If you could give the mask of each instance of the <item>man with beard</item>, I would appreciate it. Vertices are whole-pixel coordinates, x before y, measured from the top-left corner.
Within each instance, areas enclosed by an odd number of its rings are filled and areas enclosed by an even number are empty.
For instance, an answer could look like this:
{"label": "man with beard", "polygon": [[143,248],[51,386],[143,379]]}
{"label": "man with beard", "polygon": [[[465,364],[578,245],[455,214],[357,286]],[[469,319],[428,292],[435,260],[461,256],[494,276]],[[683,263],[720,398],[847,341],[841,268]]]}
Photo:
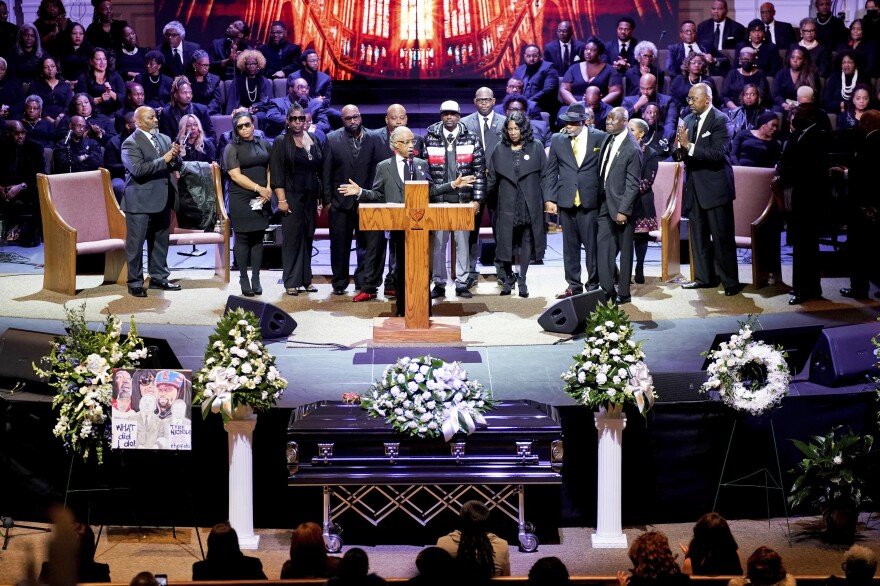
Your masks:
{"label": "man with beard", "polygon": [[36,174],[45,172],[45,160],[42,147],[29,139],[22,123],[14,120],[8,123],[8,135],[0,141],[4,155],[0,160],[0,212],[6,219],[6,237],[15,236],[13,240],[22,246],[31,246],[39,244],[39,230],[41,222],[36,184]]}
{"label": "man with beard", "polygon": [[158,415],[160,419],[166,419],[172,416],[172,406],[174,402],[181,398],[181,392],[186,381],[182,373],[169,370],[160,370],[156,376],[157,397]]}
{"label": "man with beard", "polygon": [[524,63],[515,69],[512,77],[523,80],[524,85],[522,94],[537,103],[541,109],[552,114],[558,110],[558,94],[560,73],[556,70],[552,63],[543,61],[540,48],[533,44],[526,46],[523,55]]}
{"label": "man with beard", "polygon": [[301,68],[288,76],[288,79],[293,79],[302,78],[307,82],[310,89],[308,95],[309,97],[321,99],[328,108],[331,102],[332,86],[332,80],[329,76],[319,70],[320,64],[317,52],[313,49],[307,49],[300,57]]}
{"label": "man with beard", "polygon": [[180,145],[168,137],[159,133],[156,112],[151,108],[144,106],[135,111],[136,129],[122,144],[122,158],[126,173],[126,183],[121,208],[126,218],[126,255],[128,266],[128,290],[130,295],[137,297],[147,297],[147,292],[144,286],[143,261],[143,244],[148,243],[150,284],[149,288],[170,291],[180,290],[181,286],[168,281],[170,271],[167,265],[170,225],[170,208],[177,195],[177,178],[173,172],[179,168]]}
{"label": "man with beard", "polygon": [[657,81],[655,76],[651,73],[640,76],[638,94],[634,96],[628,96],[623,99],[622,106],[627,110],[629,118],[644,118],[644,110],[651,102],[659,108],[665,135],[672,136],[675,132],[678,115],[671,96],[657,93]]}
{"label": "man with beard", "polygon": [[636,60],[634,56],[634,48],[638,44],[638,40],[632,36],[635,28],[635,21],[630,17],[624,16],[618,19],[616,31],[616,39],[606,43],[606,54],[607,62],[611,64],[622,77],[630,67],[636,64]]}
{"label": "man with beard", "polygon": [[209,51],[210,71],[223,79],[231,79],[235,73],[235,65],[238,54],[248,48],[247,40],[250,30],[248,26],[239,18],[229,24],[225,32],[225,37],[212,40]]}
{"label": "man with beard", "polygon": [[126,113],[132,113],[138,108],[145,104],[145,94],[143,86],[136,82],[131,81],[126,84],[126,95],[123,104],[123,108],[118,111],[115,115],[115,128],[117,133],[121,133],[125,124],[124,117]]}
{"label": "man with beard", "polygon": [[264,74],[267,78],[283,78],[296,69],[300,67],[301,48],[298,44],[292,43],[287,40],[288,31],[286,25],[281,21],[275,21],[270,26],[268,43],[258,46],[259,51],[265,56],[267,62]]}
{"label": "man with beard", "polygon": [[58,143],[53,152],[53,172],[57,174],[97,170],[103,162],[103,147],[95,140],[86,135],[88,127],[85,120],[82,116],[72,116],[68,125],[68,135]]}
{"label": "man with beard", "polygon": [[177,137],[179,130],[180,120],[186,115],[192,115],[199,119],[205,136],[213,141],[216,137],[210,115],[206,106],[193,102],[193,93],[191,85],[183,79],[178,79],[172,84],[171,93],[171,102],[164,106],[160,122],[160,132],[171,137]]}
{"label": "man with beard", "polygon": [[361,290],[352,300],[358,302],[376,299],[382,271],[377,260],[381,257],[380,248],[381,231],[360,231],[358,224],[358,208],[356,199],[340,195],[338,188],[352,180],[359,185],[372,185],[376,166],[384,154],[384,149],[378,148],[378,140],[362,126],[362,118],[357,106],[349,104],[342,109],[343,128],[328,133],[323,149],[323,203],[325,207],[329,206],[329,227],[332,276],[331,283],[334,295],[342,295],[348,286],[350,277],[350,254],[353,237],[357,237],[357,266],[354,274],[355,288]]}
{"label": "man with beard", "polygon": [[321,99],[309,97],[309,84],[305,79],[289,77],[287,81],[287,96],[273,99],[271,102],[273,107],[268,110],[266,117],[266,134],[270,137],[278,136],[286,127],[286,115],[291,105],[296,102],[306,111],[312,114],[313,124],[325,134],[330,132],[331,127],[327,118],[327,108]]}
{"label": "man with beard", "polygon": [[642,118],[648,125],[648,131],[645,135],[642,142],[647,147],[651,148],[658,153],[660,160],[668,158],[670,154],[670,141],[674,136],[674,132],[667,134],[662,122],[661,111],[658,105],[654,103],[650,103],[644,108]]}
{"label": "man with beard", "polygon": [[[523,96],[524,86],[523,80],[512,77],[507,82],[505,90],[505,96],[516,95]],[[524,97],[527,101],[525,114],[532,120],[542,120],[541,110],[537,103]],[[505,115],[503,104],[497,104],[494,111],[500,115]]]}

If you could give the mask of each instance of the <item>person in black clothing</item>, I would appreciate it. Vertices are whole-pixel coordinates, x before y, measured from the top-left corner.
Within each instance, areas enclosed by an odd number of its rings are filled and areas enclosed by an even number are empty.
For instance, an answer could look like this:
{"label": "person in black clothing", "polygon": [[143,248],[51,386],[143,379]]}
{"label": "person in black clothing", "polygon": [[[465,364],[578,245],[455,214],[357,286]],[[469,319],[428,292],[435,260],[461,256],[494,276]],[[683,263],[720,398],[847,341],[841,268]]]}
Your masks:
{"label": "person in black clothing", "polygon": [[214,128],[206,106],[193,102],[193,94],[191,85],[186,77],[180,76],[173,81],[171,89],[171,98],[170,103],[165,105],[160,123],[160,132],[170,136],[177,135],[182,117],[186,115],[193,115],[199,118],[203,131],[209,139],[215,138]]}
{"label": "person in black clothing", "polygon": [[11,121],[9,125],[9,136],[0,139],[4,156],[0,158],[0,216],[5,220],[6,240],[24,246],[39,245],[39,231],[41,222],[36,182],[36,174],[45,172],[43,149],[40,145],[28,139],[23,125],[18,121]]}
{"label": "person in black clothing", "polygon": [[165,57],[159,50],[152,50],[146,53],[144,62],[146,73],[136,76],[135,81],[141,85],[144,89],[146,105],[152,107],[160,116],[163,106],[170,101],[170,95],[173,79],[163,72]]}
{"label": "person in black clothing", "polygon": [[207,538],[208,549],[205,560],[194,562],[192,569],[192,581],[256,580],[264,580],[268,578],[263,571],[260,559],[243,555],[240,549],[237,533],[228,520],[213,526]]}
{"label": "person in black clothing", "polygon": [[455,560],[451,554],[443,548],[435,546],[423,548],[416,556],[415,564],[419,573],[406,583],[415,586],[447,586],[453,583],[457,577]]}
{"label": "person in black clothing", "polygon": [[112,137],[105,147],[104,154],[104,168],[108,169],[111,175],[111,181],[114,193],[118,202],[120,203],[124,194],[125,180],[125,169],[122,161],[121,150],[122,143],[137,127],[135,121],[134,110],[127,112],[121,116],[122,124],[120,133]]}
{"label": "person in black clothing", "polygon": [[815,19],[818,25],[816,35],[816,39],[831,50],[847,40],[849,34],[848,30],[843,20],[832,14],[832,0],[815,0],[816,14]]}
{"label": "person in black clothing", "polygon": [[247,40],[250,32],[250,27],[240,19],[236,19],[229,24],[225,31],[225,37],[212,40],[208,51],[210,62],[210,71],[225,80],[235,77],[235,69],[238,55],[249,48]]}
{"label": "person in black clothing", "polygon": [[31,93],[40,97],[43,102],[42,112],[44,117],[50,122],[55,123],[58,116],[67,110],[73,97],[73,93],[71,87],[64,79],[60,77],[56,60],[49,55],[43,57],[40,63],[40,77],[33,82],[30,89]]}
{"label": "person in black clothing", "polygon": [[759,116],[763,114],[766,110],[762,103],[762,91],[760,87],[754,84],[747,84],[743,87],[740,97],[741,106],[729,112],[728,113],[728,134],[732,137],[742,130],[757,128],[757,121]]}
{"label": "person in black clothing", "polygon": [[42,46],[51,54],[58,56],[62,55],[63,40],[68,34],[73,21],[67,17],[66,10],[61,0],[42,0],[37,11],[37,18],[33,23],[40,34]]}
{"label": "person in black clothing", "polygon": [[731,163],[735,165],[753,167],[774,168],[778,162],[782,147],[776,137],[779,130],[779,122],[778,115],[771,111],[766,111],[758,117],[755,128],[742,130],[732,138],[730,151]]}
{"label": "person in black clothing", "polygon": [[691,576],[682,573],[670,548],[667,536],[659,531],[649,531],[635,539],[628,551],[628,555],[634,566],[628,574],[624,569],[617,572],[619,586],[678,586],[688,584]]}
{"label": "person in black clothing", "polygon": [[[74,528],[79,539],[79,548],[76,581],[78,583],[111,583],[110,569],[109,564],[98,563],[93,560],[96,552],[95,534],[89,525],[75,523]],[[43,563],[39,577],[40,583],[50,583],[50,575],[54,568],[50,568],[50,560]],[[56,571],[56,575],[60,573]]]}
{"label": "person in black clothing", "polygon": [[127,25],[126,20],[114,20],[113,8],[111,0],[92,0],[92,4],[94,8],[93,21],[86,30],[86,37],[93,46],[98,47],[103,47],[109,49],[116,49],[122,45],[123,35],[123,30]]}
{"label": "person in black clothing", "polygon": [[544,557],[536,561],[531,568],[528,575],[527,586],[564,586],[570,583],[570,577],[567,569],[564,563],[558,557]]}
{"label": "person in black clothing", "polygon": [[122,108],[115,114],[115,127],[117,132],[121,132],[124,124],[124,115],[134,111],[145,104],[145,96],[143,86],[139,83],[133,81],[126,83],[126,93]]}
{"label": "person in black clothing", "polygon": [[10,76],[7,62],[4,58],[0,57],[0,122],[15,117],[15,113],[20,112],[24,96],[21,83]]}
{"label": "person in black clothing", "polygon": [[750,47],[754,49],[756,54],[756,68],[762,71],[767,75],[773,77],[782,67],[782,62],[778,48],[775,44],[766,39],[765,24],[759,19],[753,19],[748,26],[748,39],[738,44],[735,49],[738,55],[743,47]]}
{"label": "person in black clothing", "polygon": [[103,147],[96,141],[87,135],[88,126],[85,119],[81,116],[72,116],[69,122],[69,135],[57,144],[53,154],[53,172],[57,174],[97,170],[103,163]]}
{"label": "person in black clothing", "polygon": [[0,56],[8,55],[10,50],[14,44],[18,31],[18,27],[13,23],[8,22],[9,12],[7,2],[0,0]]}
{"label": "person in black clothing", "polygon": [[212,162],[216,161],[216,148],[212,139],[206,136],[199,118],[192,114],[184,114],[178,123],[179,128],[176,134],[172,134],[181,145],[181,161],[187,161]]}
{"label": "person in black clothing", "polygon": [[844,560],[840,567],[844,571],[845,577],[830,576],[825,582],[825,586],[870,586],[873,582],[877,567],[877,557],[871,549],[862,545],[853,545],[844,554]]}
{"label": "person in black clothing", "polygon": [[78,80],[80,76],[86,74],[89,68],[89,58],[93,46],[86,40],[84,27],[78,23],[73,23],[65,33],[59,44],[61,49],[59,66],[66,79],[74,82]]}
{"label": "person in black clothing", "polygon": [[818,71],[809,51],[801,46],[796,46],[789,51],[787,57],[788,67],[782,69],[775,75],[773,97],[775,111],[786,113],[786,119],[797,104],[797,90],[803,86],[810,86],[814,91],[818,89],[819,79]]}
{"label": "person in black clothing", "polygon": [[281,580],[303,578],[328,578],[338,574],[340,562],[340,558],[328,556],[323,539],[321,526],[313,522],[306,522],[301,524],[291,533],[290,558],[283,564],[280,575]]}
{"label": "person in black clothing", "polygon": [[[117,134],[114,120],[96,111],[91,97],[86,93],[79,93],[74,96],[70,107],[69,116],[77,115],[83,117],[87,124],[87,135],[98,142],[102,146],[108,142],[113,135]],[[61,141],[67,134],[69,128],[66,123],[59,123],[57,127],[56,138]]]}
{"label": "person in black clothing", "polygon": [[21,121],[28,133],[28,138],[38,143],[45,148],[53,148],[55,141],[55,129],[54,125],[43,117],[42,110],[42,100],[39,96],[33,95],[29,95],[25,100],[24,114]]}
{"label": "person in black clothing", "polygon": [[714,512],[710,512],[701,516],[693,528],[693,536],[688,546],[679,545],[685,553],[685,559],[682,565],[682,570],[685,574],[714,576],[719,575],[730,575],[739,576],[743,574],[742,561],[738,552],[738,545],[730,530],[728,523],[722,516]]}
{"label": "person in black clothing", "polygon": [[267,78],[284,78],[295,70],[300,68],[301,46],[287,40],[288,31],[286,25],[281,21],[276,21],[270,24],[268,43],[258,46],[259,51],[265,56],[267,62],[264,74]]}
{"label": "person in black clothing", "polygon": [[209,72],[210,66],[210,60],[207,52],[199,48],[193,54],[186,75],[190,81],[193,92],[193,101],[196,103],[209,106],[213,100],[215,92],[222,80],[216,75]]}
{"label": "person in black clothing", "polygon": [[743,88],[747,85],[755,85],[759,87],[764,100],[761,105],[768,108],[773,104],[769,85],[767,79],[768,73],[758,67],[756,62],[757,53],[752,46],[744,46],[739,51],[739,67],[731,70],[726,76],[721,89],[721,103],[725,111],[730,112],[743,105],[740,99]]}
{"label": "person in black clothing", "polygon": [[114,69],[122,78],[126,82],[132,81],[140,74],[146,74],[145,61],[145,56],[150,49],[138,46],[137,34],[133,27],[127,25],[123,28],[122,35],[122,41],[120,46],[111,50],[113,55]]}
{"label": "person in black clothing", "polygon": [[125,83],[119,75],[109,69],[107,50],[96,46],[90,53],[89,72],[79,77],[76,86],[80,92],[85,92],[92,96],[94,104],[101,113],[112,117],[122,106],[122,101],[125,95]]}
{"label": "person in black clothing", "polygon": [[385,580],[374,573],[369,573],[369,560],[366,553],[363,549],[355,547],[348,550],[344,555],[341,561],[339,575],[330,578],[327,582],[327,586],[382,586],[386,584]]}
{"label": "person in black clothing", "polygon": [[629,120],[628,126],[642,151],[641,173],[639,185],[639,195],[633,208],[633,216],[635,221],[633,238],[635,263],[634,278],[635,283],[640,284],[645,283],[644,270],[644,262],[647,251],[650,232],[658,229],[657,217],[652,186],[655,179],[659,165],[659,157],[657,151],[645,145],[645,138],[649,129],[648,123],[643,120],[634,118]]}
{"label": "person in black clothing", "polygon": [[38,77],[38,62],[46,52],[41,46],[37,29],[31,24],[25,24],[20,27],[16,43],[7,56],[8,64],[10,69],[9,76],[22,84],[31,82]]}

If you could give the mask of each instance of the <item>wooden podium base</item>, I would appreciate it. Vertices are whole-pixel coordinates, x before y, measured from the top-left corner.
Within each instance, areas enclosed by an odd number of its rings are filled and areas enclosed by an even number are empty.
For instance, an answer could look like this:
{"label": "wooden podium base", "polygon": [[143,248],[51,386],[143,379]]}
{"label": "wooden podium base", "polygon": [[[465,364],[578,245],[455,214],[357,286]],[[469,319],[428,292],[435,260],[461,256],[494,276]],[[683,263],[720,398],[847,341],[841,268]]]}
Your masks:
{"label": "wooden podium base", "polygon": [[404,342],[408,343],[429,342],[461,342],[461,330],[460,317],[434,317],[429,320],[429,327],[425,329],[406,329],[405,324],[405,318],[399,317],[390,317],[386,318],[374,318],[373,333],[373,343],[399,343]]}

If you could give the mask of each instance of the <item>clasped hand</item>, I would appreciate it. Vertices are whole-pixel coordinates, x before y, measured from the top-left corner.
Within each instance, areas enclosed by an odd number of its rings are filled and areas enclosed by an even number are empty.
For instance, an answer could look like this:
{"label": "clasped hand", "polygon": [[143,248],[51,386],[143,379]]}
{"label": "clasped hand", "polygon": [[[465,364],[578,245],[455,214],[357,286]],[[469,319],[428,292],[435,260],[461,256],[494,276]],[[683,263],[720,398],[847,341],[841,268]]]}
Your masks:
{"label": "clasped hand", "polygon": [[690,144],[687,134],[687,130],[686,126],[682,125],[677,128],[676,136],[679,143],[680,148],[687,149]]}
{"label": "clasped hand", "polygon": [[171,144],[171,148],[163,157],[166,163],[166,164],[172,162],[170,161],[180,154],[180,145],[175,142]]}

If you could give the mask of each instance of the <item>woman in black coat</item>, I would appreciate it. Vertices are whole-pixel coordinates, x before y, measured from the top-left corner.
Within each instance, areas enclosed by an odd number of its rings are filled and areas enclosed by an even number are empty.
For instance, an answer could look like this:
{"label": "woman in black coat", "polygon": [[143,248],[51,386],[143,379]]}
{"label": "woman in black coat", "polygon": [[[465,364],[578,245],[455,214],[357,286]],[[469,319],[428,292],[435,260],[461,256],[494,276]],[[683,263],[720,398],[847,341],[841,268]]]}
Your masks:
{"label": "woman in black coat", "polygon": [[[503,263],[507,277],[502,287],[501,295],[510,295],[515,286],[519,286],[519,296],[525,298],[529,295],[526,283],[526,274],[534,252],[546,247],[546,235],[544,231],[542,177],[546,159],[543,146],[534,139],[530,120],[522,112],[511,112],[502,129],[501,141],[493,151],[487,167],[488,171],[487,191],[497,190],[496,233],[496,258]],[[519,258],[520,274],[513,273],[512,263],[515,252]]]}
{"label": "woman in black coat", "polygon": [[634,118],[629,121],[628,125],[643,152],[639,190],[639,197],[636,201],[633,211],[635,226],[633,239],[636,263],[635,268],[635,283],[640,284],[645,283],[644,272],[644,262],[648,248],[649,232],[658,229],[657,216],[654,201],[654,193],[652,188],[659,166],[659,153],[645,144],[645,138],[649,130],[648,124],[643,120]]}
{"label": "woman in black coat", "polygon": [[243,555],[240,549],[237,534],[228,521],[214,525],[207,539],[208,550],[205,560],[193,562],[193,581],[259,580],[268,579],[263,571],[260,559]]}

